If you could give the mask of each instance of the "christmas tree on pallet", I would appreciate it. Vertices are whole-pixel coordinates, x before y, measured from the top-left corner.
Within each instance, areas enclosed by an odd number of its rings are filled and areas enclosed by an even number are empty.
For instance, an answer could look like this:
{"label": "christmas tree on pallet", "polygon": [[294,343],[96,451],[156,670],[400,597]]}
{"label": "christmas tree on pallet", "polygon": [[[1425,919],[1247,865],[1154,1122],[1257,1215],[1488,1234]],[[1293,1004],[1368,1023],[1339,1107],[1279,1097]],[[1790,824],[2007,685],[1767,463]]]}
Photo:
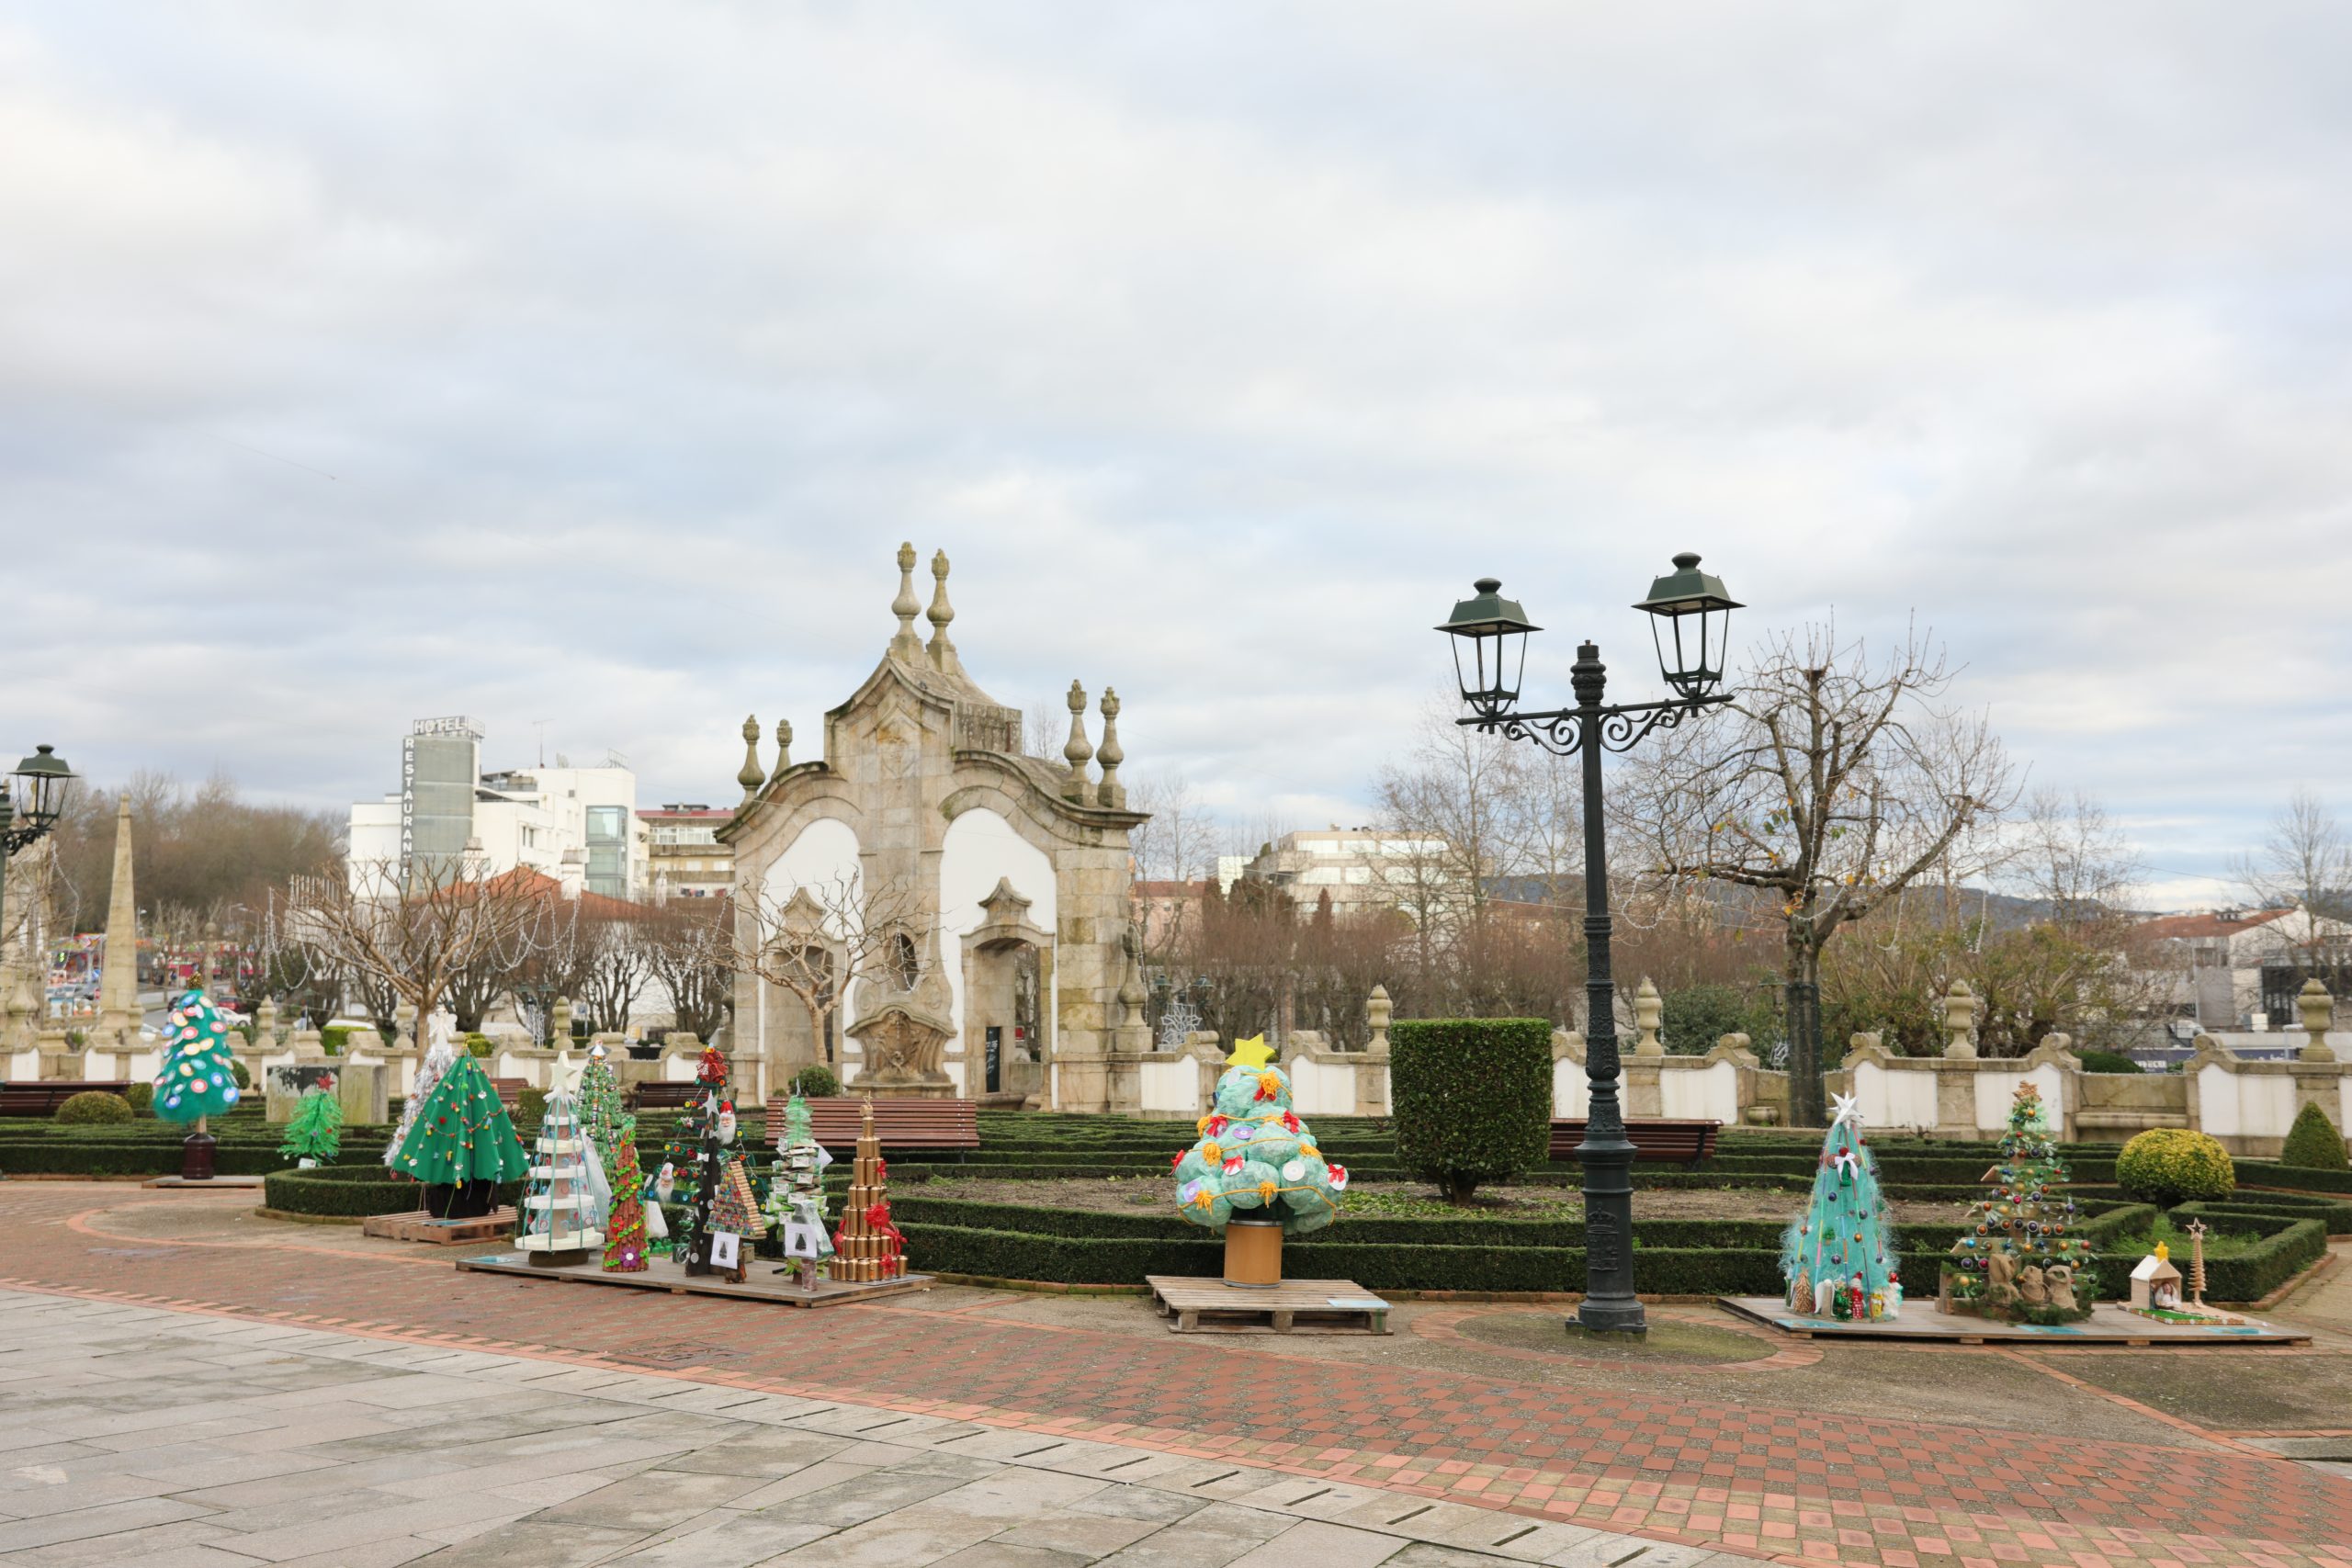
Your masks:
{"label": "christmas tree on pallet", "polygon": [[414,1124],[398,1149],[392,1168],[426,1184],[426,1210],[436,1219],[471,1218],[490,1213],[498,1185],[522,1179],[531,1166],[494,1087],[475,1058],[461,1052],[421,1106]]}
{"label": "christmas tree on pallet", "polygon": [[622,1111],[619,1083],[610,1066],[605,1044],[593,1043],[581,1076],[576,1097],[582,1128],[593,1145],[610,1180]]}
{"label": "christmas tree on pallet", "polygon": [[609,1197],[602,1159],[582,1128],[568,1055],[558,1057],[554,1087],[548,1093],[536,1141],[537,1158],[530,1168],[531,1187],[523,1201],[516,1244],[535,1266],[554,1267],[584,1262],[605,1241],[603,1227]]}
{"label": "christmas tree on pallet", "polygon": [[340,1133],[345,1121],[342,1108],[331,1077],[308,1090],[300,1099],[288,1122],[286,1136],[277,1152],[282,1156],[295,1159],[300,1168],[334,1162],[340,1149]]}
{"label": "christmas tree on pallet", "polygon": [[2079,1233],[2075,1203],[2064,1190],[2069,1178],[2047,1122],[2037,1086],[2030,1079],[2018,1085],[2001,1144],[2001,1158],[1984,1177],[1998,1190],[1972,1205],[1962,1235],[1952,1249],[1956,1260],[1941,1271],[1941,1303],[1946,1311],[2050,1325],[2088,1317],[2091,1275],[2083,1277],[2081,1299],[2076,1294],[2076,1273],[2094,1265],[2093,1246]]}
{"label": "christmas tree on pallet", "polygon": [[427,1017],[428,1049],[417,1067],[413,1088],[405,1099],[401,1120],[383,1155],[385,1165],[397,1173],[400,1151],[414,1126],[423,1107],[460,1053],[455,1042],[452,1015],[438,1007]]}
{"label": "christmas tree on pallet", "polygon": [[1832,1095],[1836,1116],[1825,1138],[1808,1210],[1790,1225],[1784,1237],[1781,1264],[1789,1303],[1796,1311],[1812,1315],[1856,1321],[1899,1317],[1901,1305],[1900,1264],[1890,1212],[1880,1187],[1875,1159],[1861,1132],[1856,1097]]}
{"label": "christmas tree on pallet", "polygon": [[682,1111],[658,1168],[655,1190],[658,1201],[683,1205],[684,1212],[669,1238],[669,1256],[684,1262],[695,1249],[698,1216],[707,1213],[708,1195],[702,1169],[704,1138],[723,1104],[731,1124],[732,1110],[728,1092],[727,1059],[713,1046],[705,1046],[698,1063],[695,1081],[703,1090]]}
{"label": "christmas tree on pallet", "polygon": [[813,1289],[819,1264],[834,1254],[826,1228],[821,1174],[830,1158],[814,1138],[810,1113],[801,1095],[792,1095],[776,1137],[779,1157],[772,1174],[766,1212],[781,1238],[788,1267],[776,1272],[794,1272],[803,1289]]}
{"label": "christmas tree on pallet", "polygon": [[891,1221],[887,1198],[887,1165],[881,1156],[870,1096],[864,1103],[863,1117],[842,1220],[832,1242],[837,1255],[828,1266],[830,1279],[854,1284],[902,1279],[907,1271],[903,1235]]}
{"label": "christmas tree on pallet", "polygon": [[617,1128],[610,1177],[612,1198],[603,1267],[608,1272],[643,1272],[648,1267],[648,1240],[642,1175],[636,1148],[634,1118],[624,1118]]}

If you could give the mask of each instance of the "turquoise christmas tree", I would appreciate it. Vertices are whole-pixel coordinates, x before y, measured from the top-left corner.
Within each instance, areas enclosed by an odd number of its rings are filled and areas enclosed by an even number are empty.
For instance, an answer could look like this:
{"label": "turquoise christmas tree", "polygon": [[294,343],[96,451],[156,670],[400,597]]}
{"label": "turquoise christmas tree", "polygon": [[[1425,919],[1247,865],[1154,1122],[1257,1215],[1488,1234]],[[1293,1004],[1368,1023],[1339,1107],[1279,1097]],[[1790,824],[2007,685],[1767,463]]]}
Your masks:
{"label": "turquoise christmas tree", "polygon": [[1332,1222],[1348,1179],[1344,1168],[1325,1161],[1306,1124],[1293,1112],[1291,1087],[1286,1075],[1270,1063],[1271,1052],[1261,1036],[1237,1042],[1216,1088],[1214,1109],[1197,1122],[1198,1142],[1173,1160],[1178,1211],[1186,1220],[1212,1230],[1222,1230],[1234,1216],[1279,1220],[1289,1235],[1313,1231]]}
{"label": "turquoise christmas tree", "polygon": [[1784,1235],[1781,1264],[1788,1301],[1794,1309],[1807,1314],[1864,1320],[1900,1314],[1899,1255],[1891,1213],[1881,1190],[1874,1156],[1863,1136],[1855,1097],[1833,1096],[1836,1117],[1825,1136],[1810,1201]]}
{"label": "turquoise christmas tree", "polygon": [[177,1122],[200,1122],[208,1116],[225,1112],[240,1100],[226,1022],[201,988],[190,988],[167,1017],[165,1054],[153,1082],[153,1112],[161,1119]]}

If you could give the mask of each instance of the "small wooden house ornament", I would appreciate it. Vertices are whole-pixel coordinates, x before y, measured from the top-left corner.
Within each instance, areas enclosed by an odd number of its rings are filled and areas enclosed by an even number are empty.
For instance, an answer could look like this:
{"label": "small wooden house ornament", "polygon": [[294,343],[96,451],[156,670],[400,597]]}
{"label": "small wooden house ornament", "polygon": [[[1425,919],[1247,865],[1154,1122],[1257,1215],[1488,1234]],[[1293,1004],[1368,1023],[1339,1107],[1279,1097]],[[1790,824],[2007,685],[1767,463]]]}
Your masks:
{"label": "small wooden house ornament", "polygon": [[2177,1310],[2181,1303],[2182,1276],[2177,1269],[2169,1262],[2166,1247],[2160,1243],[2154,1252],[2143,1258],[2131,1273],[2129,1304],[2135,1310],[2163,1309]]}

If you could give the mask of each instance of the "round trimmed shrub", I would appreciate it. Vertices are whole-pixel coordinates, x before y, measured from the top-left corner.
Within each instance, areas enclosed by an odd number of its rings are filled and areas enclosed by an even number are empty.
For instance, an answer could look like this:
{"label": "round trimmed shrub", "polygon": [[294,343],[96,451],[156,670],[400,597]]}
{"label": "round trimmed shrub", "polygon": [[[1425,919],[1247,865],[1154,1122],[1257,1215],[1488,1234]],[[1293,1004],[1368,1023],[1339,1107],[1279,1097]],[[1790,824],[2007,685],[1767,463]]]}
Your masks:
{"label": "round trimmed shrub", "polygon": [[2130,1198],[2167,1207],[2182,1202],[2226,1197],[2235,1190],[2233,1160],[2222,1145],[2211,1135],[2184,1129],[2156,1129],[2138,1134],[2124,1145],[2116,1160],[2116,1179]]}
{"label": "round trimmed shrub", "polygon": [[2282,1146],[2278,1164],[2308,1168],[2345,1170],[2348,1165],[2344,1136],[2317,1103],[2306,1103],[2298,1114]]}
{"label": "round trimmed shrub", "polygon": [[2115,1052],[2098,1049],[2078,1049],[2075,1053],[2083,1072],[2108,1074],[2137,1074],[2143,1071],[2139,1064],[2127,1055]]}
{"label": "round trimmed shrub", "polygon": [[144,1117],[152,1114],[153,1089],[152,1083],[139,1082],[131,1085],[127,1092],[126,1098],[135,1116]]}
{"label": "round trimmed shrub", "polygon": [[813,1064],[804,1067],[793,1076],[787,1087],[789,1091],[808,1098],[827,1098],[839,1096],[841,1092],[840,1081],[834,1073],[822,1065]]}
{"label": "round trimmed shrub", "polygon": [[59,1124],[92,1124],[126,1122],[134,1119],[134,1111],[130,1100],[113,1092],[93,1090],[74,1094],[64,1100],[55,1111],[53,1120]]}
{"label": "round trimmed shrub", "polygon": [[1397,1156],[1407,1167],[1437,1185],[1447,1201],[1464,1203],[1481,1183],[1506,1181],[1547,1158],[1552,1110],[1552,1024],[1542,1019],[1408,1021],[1391,1026],[1392,1097]]}

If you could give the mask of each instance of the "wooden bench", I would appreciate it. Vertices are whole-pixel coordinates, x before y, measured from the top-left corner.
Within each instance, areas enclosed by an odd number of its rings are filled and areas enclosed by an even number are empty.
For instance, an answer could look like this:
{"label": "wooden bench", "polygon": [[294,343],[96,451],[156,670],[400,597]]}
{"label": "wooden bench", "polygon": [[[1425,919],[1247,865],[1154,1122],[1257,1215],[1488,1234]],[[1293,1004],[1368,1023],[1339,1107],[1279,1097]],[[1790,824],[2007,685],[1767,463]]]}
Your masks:
{"label": "wooden bench", "polygon": [[[981,1147],[977,1121],[978,1101],[967,1099],[876,1099],[873,1101],[876,1128],[884,1151],[953,1151],[958,1154]],[[813,1134],[820,1145],[836,1154],[854,1149],[860,1132],[865,1100],[857,1097],[807,1099]],[[767,1124],[772,1137],[784,1127],[787,1099],[778,1096],[769,1100]]]}
{"label": "wooden bench", "polygon": [[692,1080],[684,1082],[642,1082],[630,1087],[626,1093],[628,1106],[632,1111],[662,1109],[682,1109],[703,1099],[708,1090],[703,1084]]}
{"label": "wooden bench", "polygon": [[130,1087],[130,1081],[12,1081],[0,1084],[0,1116],[50,1116],[69,1098],[83,1092],[106,1092],[126,1097]]}
{"label": "wooden bench", "polygon": [[[1625,1122],[1625,1135],[1634,1146],[1636,1162],[1673,1162],[1693,1168],[1713,1156],[1721,1123],[1713,1120],[1634,1120]],[[1586,1119],[1555,1119],[1551,1124],[1549,1156],[1553,1160],[1575,1159],[1577,1147],[1585,1139],[1587,1124]]]}
{"label": "wooden bench", "polygon": [[518,1106],[521,1093],[530,1086],[527,1079],[521,1077],[492,1077],[491,1081],[503,1107],[511,1114]]}

